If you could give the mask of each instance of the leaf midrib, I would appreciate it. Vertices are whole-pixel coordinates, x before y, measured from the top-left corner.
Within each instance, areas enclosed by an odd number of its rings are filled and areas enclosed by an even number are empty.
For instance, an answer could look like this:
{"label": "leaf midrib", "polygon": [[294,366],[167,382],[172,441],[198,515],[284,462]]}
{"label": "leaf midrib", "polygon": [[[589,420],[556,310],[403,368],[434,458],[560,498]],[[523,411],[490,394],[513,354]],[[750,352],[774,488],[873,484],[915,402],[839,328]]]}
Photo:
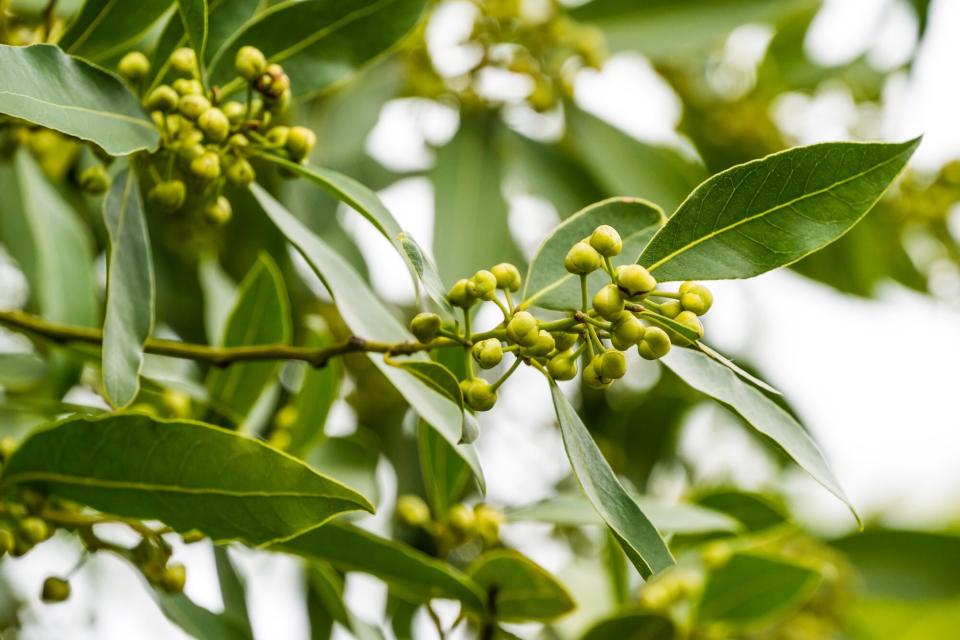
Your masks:
{"label": "leaf midrib", "polygon": [[104,111],[75,105],[70,105],[53,102],[25,94],[7,90],[0,90],[0,95],[8,95],[33,101],[48,106],[73,111],[92,114],[107,118],[119,120],[140,126],[152,131],[154,130],[153,125],[148,123],[142,119],[120,113]]}

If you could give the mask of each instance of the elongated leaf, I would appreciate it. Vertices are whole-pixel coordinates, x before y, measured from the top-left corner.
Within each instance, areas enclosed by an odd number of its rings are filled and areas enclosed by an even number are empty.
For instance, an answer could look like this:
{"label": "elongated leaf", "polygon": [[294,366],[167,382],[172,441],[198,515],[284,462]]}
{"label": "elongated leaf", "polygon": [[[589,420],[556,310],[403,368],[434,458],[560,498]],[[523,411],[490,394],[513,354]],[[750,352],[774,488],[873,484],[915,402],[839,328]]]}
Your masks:
{"label": "elongated leaf", "polygon": [[731,360],[701,341],[697,341],[696,346],[704,353],[733,371],[742,378],[750,382],[760,388],[770,393],[777,395],[782,395],[782,393],[764,381],[746,371],[737,365]]}
{"label": "elongated leaf", "polygon": [[205,59],[206,44],[209,22],[207,0],[177,0],[179,12],[190,42],[201,64]]}
{"label": "elongated leaf", "polygon": [[155,150],[159,142],[159,132],[140,107],[136,99],[116,77],[82,60],[66,55],[57,47],[46,45],[15,47],[0,45],[0,112],[95,143],[112,155],[124,155],[140,150]]}
{"label": "elongated leaf", "polygon": [[[251,190],[266,213],[322,279],[335,300],[339,311],[348,327],[362,338],[380,340],[390,343],[412,341],[413,337],[391,313],[343,258],[309,230],[261,187],[255,184]],[[481,487],[485,485],[475,449],[470,445],[458,445],[462,430],[462,415],[458,407],[444,396],[423,385],[419,380],[407,372],[386,364],[381,356],[370,354],[370,359],[421,416],[448,441],[470,466]]]}
{"label": "elongated leaf", "polygon": [[286,1],[263,12],[241,30],[215,55],[210,65],[211,83],[222,85],[235,76],[233,61],[240,46],[255,46],[265,53],[270,62],[279,63],[290,77],[293,97],[301,97],[311,95],[344,81],[363,66],[391,48],[417,23],[425,5],[424,0],[366,0],[354,2],[343,2],[339,0]]}
{"label": "elongated leaf", "polygon": [[464,407],[463,395],[457,379],[448,369],[438,362],[422,360],[384,358],[388,364],[406,370],[425,384],[452,401],[463,411]]}
{"label": "elongated leaf", "polygon": [[648,311],[644,311],[636,314],[641,318],[659,326],[677,333],[691,341],[695,341],[699,338],[699,334],[695,331],[671,318]]}
{"label": "elongated leaf", "polygon": [[[297,410],[297,419],[291,431],[291,440],[287,450],[295,455],[301,456],[312,449],[324,436],[324,428],[331,406],[338,397],[343,374],[342,362],[338,359],[333,359],[321,368],[307,367],[295,403]],[[308,319],[307,323],[309,332],[304,346],[318,348],[332,344],[334,339],[332,334],[320,316],[315,316]]]}
{"label": "elongated leaf", "polygon": [[318,185],[339,200],[345,203],[363,216],[383,235],[391,242],[423,285],[430,298],[449,316],[453,313],[446,296],[446,291],[438,273],[437,268],[412,237],[401,229],[397,221],[375,193],[362,184],[350,177],[332,170],[290,162],[272,155],[260,155],[264,158],[300,175]]}
{"label": "elongated leaf", "polygon": [[81,417],[71,419],[29,436],[3,468],[0,485],[36,484],[49,493],[119,516],[161,520],[179,532],[198,529],[217,541],[238,540],[255,546],[300,534],[340,513],[361,508],[373,512],[373,507],[362,495],[255,439],[198,422],[161,420],[138,414],[110,414],[99,418]]}
{"label": "elongated leaf", "polygon": [[[564,269],[564,257],[575,243],[590,235],[597,226],[607,224],[618,230],[624,243],[622,252],[611,260],[617,266],[635,262],[636,258],[666,219],[659,207],[642,199],[623,197],[608,199],[588,206],[559,224],[543,242],[538,249],[528,269],[524,287],[522,307],[536,306],[553,309],[576,309],[581,307],[581,294],[579,278]],[[589,291],[596,291],[609,277],[604,271],[598,270],[588,277]]]}
{"label": "elongated leaf", "polygon": [[[283,344],[289,343],[291,332],[289,302],[279,269],[269,255],[264,253],[241,284],[236,302],[229,317],[224,333],[224,347],[260,345]],[[267,385],[275,378],[280,366],[276,361],[239,363],[211,371],[207,382],[210,403],[218,412],[231,418],[236,424],[240,424],[251,411]]]}
{"label": "elongated leaf", "polygon": [[223,342],[223,335],[234,302],[237,298],[237,286],[223,269],[215,256],[208,255],[200,257],[198,279],[203,293],[204,319],[204,327],[208,342],[213,345],[222,346]]}
{"label": "elongated leaf", "polygon": [[418,450],[421,470],[426,494],[434,513],[447,513],[450,507],[461,498],[470,478],[470,469],[449,443],[415,415],[411,416],[417,421]]}
{"label": "elongated leaf", "polygon": [[129,45],[136,41],[167,12],[174,0],[138,0],[136,10],[130,10],[129,4],[115,0],[86,0],[81,12],[70,25],[57,44],[68,53],[84,57],[95,62],[104,60],[124,50]]}
{"label": "elongated leaf", "polygon": [[590,628],[581,640],[674,640],[676,636],[676,631],[673,623],[670,618],[650,612],[625,612],[600,621]]}
{"label": "elongated leaf", "polygon": [[674,560],[666,544],[648,518],[624,488],[605,459],[577,414],[557,385],[551,381],[550,388],[566,451],[575,475],[593,506],[617,538],[626,553],[642,576],[648,576],[674,564]]}
{"label": "elongated leaf", "polygon": [[513,621],[551,620],[571,611],[575,606],[572,598],[560,582],[540,566],[516,551],[503,549],[489,551],[477,558],[467,569],[468,575],[492,596],[491,612],[498,620]]}
{"label": "elongated leaf", "polygon": [[133,171],[126,169],[116,175],[104,202],[103,213],[111,244],[108,267],[106,311],[103,332],[103,349],[102,356],[104,389],[110,402],[117,407],[124,407],[134,400],[139,389],[139,377],[143,362],[143,344],[152,331],[154,319],[155,289],[151,246],[137,176]]}
{"label": "elongated leaf", "polygon": [[246,586],[229,555],[228,548],[224,546],[215,546],[214,555],[219,586],[224,607],[221,615],[234,622],[236,626],[244,630],[246,635],[252,635],[246,598]]}
{"label": "elongated leaf", "polygon": [[47,374],[48,370],[46,363],[38,354],[31,352],[0,352],[0,386],[18,388],[38,383]]}
{"label": "elongated leaf", "polygon": [[696,499],[697,503],[715,511],[725,513],[744,525],[747,531],[752,532],[760,531],[788,523],[790,519],[784,507],[775,501],[773,497],[739,490],[721,488],[712,490]]}
{"label": "elongated leaf", "polygon": [[765,396],[756,388],[740,379],[734,372],[701,352],[691,349],[674,349],[661,361],[671,370],[689,385],[736,411],[755,429],[775,442],[816,480],[846,504],[859,522],[859,518],[853,506],[831,471],[821,451],[800,424],[787,412]]}
{"label": "elongated leaf", "polygon": [[791,149],[729,169],[710,178],[696,189],[651,241],[639,259],[661,280],[748,278],[794,262],[832,242],[845,233],[869,211],[902,169],[920,142],[919,138],[900,144],[864,143],[825,143]]}
{"label": "elongated leaf", "polygon": [[245,628],[234,620],[222,614],[218,614],[196,604],[183,594],[173,595],[157,593],[155,597],[160,608],[168,619],[192,637],[207,640],[254,640],[249,628]]}
{"label": "elongated leaf", "polygon": [[343,571],[358,571],[371,574],[387,582],[396,592],[417,602],[436,597],[457,599],[473,611],[482,611],[484,607],[483,592],[471,579],[453,567],[432,558],[402,543],[383,538],[348,524],[334,522],[296,537],[271,545],[269,549],[327,561]]}
{"label": "elongated leaf", "polygon": [[319,638],[329,638],[332,631],[332,622],[335,621],[350,631],[357,640],[386,640],[379,627],[366,622],[353,614],[343,602],[344,581],[331,565],[321,562],[314,562],[307,568],[308,598],[308,611],[311,623],[311,640],[319,640]]}
{"label": "elongated leaf", "polygon": [[379,458],[375,440],[365,431],[358,431],[350,436],[324,438],[311,452],[307,460],[310,465],[321,470],[327,475],[353,488],[375,504],[379,498],[379,488],[376,476],[376,471]]}

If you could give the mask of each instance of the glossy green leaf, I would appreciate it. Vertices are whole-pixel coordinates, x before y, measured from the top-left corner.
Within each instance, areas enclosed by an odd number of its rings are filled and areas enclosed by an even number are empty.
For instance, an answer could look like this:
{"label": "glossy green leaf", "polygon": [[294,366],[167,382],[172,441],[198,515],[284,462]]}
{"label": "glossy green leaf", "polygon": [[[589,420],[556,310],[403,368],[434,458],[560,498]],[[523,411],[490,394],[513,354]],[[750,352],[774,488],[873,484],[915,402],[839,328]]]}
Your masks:
{"label": "glossy green leaf", "polygon": [[483,592],[471,579],[453,567],[430,557],[402,543],[380,537],[354,526],[338,522],[334,522],[270,546],[274,550],[329,562],[343,571],[357,571],[371,574],[383,580],[397,593],[417,602],[439,597],[457,599],[473,611],[482,611],[484,607]]}
{"label": "glossy green leaf", "polygon": [[116,77],[84,61],[65,54],[57,47],[46,45],[15,47],[0,44],[0,112],[97,144],[111,155],[125,155],[140,150],[155,150],[159,142],[159,132],[143,111],[137,100]]}
{"label": "glossy green leaf", "polygon": [[900,144],[864,143],[825,143],[791,149],[731,168],[708,179],[693,192],[651,241],[639,259],[661,281],[748,278],[794,262],[832,242],[845,233],[869,211],[903,168],[921,140],[916,139]]}
{"label": "glossy green leaf", "polygon": [[367,432],[360,431],[349,436],[325,438],[315,446],[306,460],[310,465],[344,484],[353,488],[366,497],[372,503],[376,504],[379,498],[379,489],[376,476],[376,472],[379,456],[375,443]]}
{"label": "glossy green leaf", "polygon": [[674,560],[666,544],[648,518],[624,488],[603,456],[578,415],[557,385],[551,381],[550,389],[565,448],[574,473],[597,512],[617,538],[626,553],[642,576],[646,577],[673,565]]}
{"label": "glossy green leaf", "polygon": [[[384,360],[387,364],[405,370],[429,387],[447,398],[457,405],[462,413],[464,410],[464,399],[458,380],[446,367],[439,363],[431,360],[407,359],[397,359],[384,356]],[[468,438],[468,431],[464,428],[460,441],[469,443],[473,441],[476,437]]]}
{"label": "glossy green leaf", "polygon": [[570,595],[559,581],[544,569],[518,552],[504,549],[485,552],[471,563],[467,570],[469,576],[492,597],[491,612],[497,620],[518,621],[551,620],[571,611],[575,605]]}
{"label": "glossy green leaf", "polygon": [[[619,197],[608,199],[588,206],[560,223],[540,245],[529,267],[524,286],[522,307],[535,306],[552,309],[579,309],[581,305],[581,293],[579,277],[569,273],[564,267],[564,257],[575,243],[590,235],[597,226],[606,224],[618,229],[624,244],[621,254],[611,259],[615,266],[634,262],[650,239],[666,219],[660,208],[649,202],[635,198]],[[597,270],[588,277],[589,291],[595,291],[610,280],[604,270]]]}
{"label": "glossy green leaf", "polygon": [[291,80],[291,90],[294,97],[304,97],[324,90],[344,81],[365,65],[390,49],[414,27],[424,9],[425,0],[365,0],[354,2],[343,2],[339,0],[307,0],[284,2],[262,12],[235,35],[210,61],[211,83],[223,85],[235,76],[234,61],[237,50],[242,46],[255,46],[265,53],[270,62],[281,64]]}
{"label": "glossy green leaf", "polygon": [[740,415],[755,429],[775,442],[816,480],[848,506],[859,522],[855,509],[836,479],[818,446],[804,429],[790,414],[764,395],[756,388],[740,379],[734,372],[701,352],[691,349],[674,349],[660,361],[689,385],[732,409]]}
{"label": "glossy green leaf", "polygon": [[699,619],[703,622],[724,624],[727,628],[743,629],[760,628],[779,615],[798,607],[811,596],[821,580],[821,575],[812,569],[776,558],[759,555],[741,553],[733,556],[727,564],[710,574],[701,597],[698,610]]}
{"label": "glossy green leaf", "polygon": [[[321,278],[332,295],[347,326],[360,337],[388,342],[414,341],[413,337],[347,262],[307,228],[261,187],[254,185],[252,191],[265,212]],[[472,445],[458,445],[462,432],[463,415],[458,407],[447,398],[427,387],[408,372],[386,364],[381,355],[369,354],[370,359],[418,413],[452,445],[460,456],[469,464],[481,487],[484,483],[476,452]],[[421,354],[420,360],[428,358]]]}
{"label": "glossy green leaf", "polygon": [[411,418],[417,421],[417,440],[420,466],[426,495],[434,513],[446,513],[450,507],[461,499],[471,476],[470,469],[449,443],[417,416],[413,413]]}
{"label": "glossy green leaf", "polygon": [[236,621],[222,614],[218,614],[198,605],[183,594],[171,595],[156,592],[155,596],[158,605],[166,617],[191,637],[207,640],[253,640],[252,632]]}
{"label": "glossy green leaf", "polygon": [[624,613],[620,613],[596,623],[584,634],[581,640],[674,640],[676,636],[676,630],[670,618],[650,612],[629,611]]}
{"label": "glossy green leaf", "polygon": [[617,128],[571,105],[566,111],[569,142],[594,180],[606,189],[607,195],[640,197],[653,202],[666,211],[672,211],[706,176],[706,171],[701,165],[685,157],[678,150],[639,141]]}
{"label": "glossy green leaf", "polygon": [[103,204],[104,221],[110,238],[110,248],[107,277],[107,297],[103,334],[102,371],[105,393],[114,407],[124,407],[133,401],[139,390],[139,377],[143,362],[143,344],[152,331],[154,320],[155,290],[151,245],[137,175],[129,169],[125,169],[116,175]]}
{"label": "glossy green leaf", "polygon": [[[324,367],[316,368],[306,365],[300,388],[295,401],[297,412],[297,418],[291,430],[291,440],[287,450],[295,455],[301,456],[312,449],[324,436],[324,427],[331,407],[338,397],[343,376],[343,367],[341,359],[330,359]],[[303,346],[320,348],[334,343],[334,337],[320,316],[313,316],[307,320],[308,334]]]}
{"label": "glossy green leaf", "polygon": [[252,635],[247,604],[246,586],[230,557],[227,546],[216,546],[213,551],[223,607],[222,615],[235,623],[237,627],[243,629],[245,635]]}
{"label": "glossy green leaf", "polygon": [[197,55],[199,61],[205,60],[206,43],[209,25],[207,0],[177,0],[178,9],[191,45]]}
{"label": "glossy green leaf", "polygon": [[198,529],[216,541],[236,540],[256,546],[296,535],[321,524],[341,512],[362,509],[373,512],[373,507],[362,495],[260,441],[200,422],[158,420],[142,414],[110,414],[100,417],[75,417],[29,436],[4,467],[0,482],[4,486],[29,484],[55,495],[119,516],[161,520],[178,532]]}
{"label": "glossy green leaf", "polygon": [[136,10],[131,10],[128,4],[114,0],[86,0],[81,12],[70,25],[58,43],[65,52],[98,62],[124,51],[133,44],[171,8],[173,0],[138,0]]}
{"label": "glossy green leaf", "polygon": [[40,382],[48,372],[47,364],[38,354],[31,352],[0,352],[0,386],[16,388],[27,386]]}
{"label": "glossy green leaf", "polygon": [[761,494],[733,489],[725,489],[719,488],[697,497],[695,502],[712,510],[727,514],[744,525],[747,531],[753,532],[760,531],[788,523],[790,519],[784,507],[776,502],[772,497]]}
{"label": "glossy green leaf", "polygon": [[[281,273],[271,257],[263,253],[240,286],[237,299],[228,319],[224,334],[223,345],[227,347],[261,345],[287,344],[291,336],[291,326],[289,302]],[[235,363],[225,368],[212,370],[207,381],[210,402],[217,412],[228,417],[236,424],[240,424],[250,412],[268,385],[277,375],[279,364],[275,361]]]}
{"label": "glossy green leaf", "polygon": [[707,345],[701,341],[696,341],[696,347],[710,357],[731,370],[744,379],[767,392],[777,395],[782,395],[782,393],[761,379],[751,374],[739,366],[730,359]]}

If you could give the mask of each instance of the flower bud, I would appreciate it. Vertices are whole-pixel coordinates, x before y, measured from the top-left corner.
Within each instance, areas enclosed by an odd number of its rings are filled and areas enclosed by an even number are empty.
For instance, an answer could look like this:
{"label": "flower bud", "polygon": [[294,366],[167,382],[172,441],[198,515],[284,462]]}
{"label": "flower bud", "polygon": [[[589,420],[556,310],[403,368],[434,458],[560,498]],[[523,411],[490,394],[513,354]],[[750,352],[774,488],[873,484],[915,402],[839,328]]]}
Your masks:
{"label": "flower bud", "polygon": [[[177,151],[177,156],[184,166],[189,167],[190,163],[196,158],[202,155],[206,152],[206,148],[198,141],[191,139],[182,141]],[[202,140],[202,135],[198,132],[195,132]]]}
{"label": "flower bud", "polygon": [[16,539],[13,533],[9,530],[5,528],[0,528],[0,556],[10,553],[16,548]]}
{"label": "flower bud", "polygon": [[542,357],[547,355],[553,351],[555,347],[555,341],[551,333],[545,330],[539,330],[537,340],[530,346],[523,349],[524,354],[533,357]]}
{"label": "flower bud", "polygon": [[69,582],[61,578],[52,576],[45,579],[41,593],[41,598],[44,602],[51,603],[63,602],[70,597],[71,589]]}
{"label": "flower bud", "polygon": [[299,126],[295,126],[289,129],[289,133],[285,145],[288,152],[293,160],[298,161],[302,160],[308,157],[316,142],[316,136],[314,132],[306,127]]}
{"label": "flower bud", "polygon": [[51,533],[50,529],[46,522],[40,518],[31,516],[22,519],[19,523],[20,534],[27,542],[35,544],[44,541],[50,537]]}
{"label": "flower bud", "polygon": [[186,569],[184,565],[180,564],[172,564],[166,567],[161,580],[161,585],[164,591],[171,594],[178,594],[183,592],[186,580]]}
{"label": "flower bud", "polygon": [[192,121],[198,118],[210,108],[210,103],[208,99],[201,95],[189,94],[184,96],[180,97],[178,104],[178,110],[181,115]]}
{"label": "flower bud", "polygon": [[603,380],[600,375],[595,366],[596,358],[585,367],[584,366],[583,377],[583,381],[586,386],[596,389],[601,389],[605,388],[611,384],[612,380]]}
{"label": "flower bud", "polygon": [[172,87],[180,96],[191,95],[201,95],[204,93],[202,84],[198,80],[191,78],[178,78],[172,82]]}
{"label": "flower bud", "polygon": [[427,504],[418,496],[409,494],[399,496],[396,506],[396,514],[398,518],[407,525],[415,527],[422,526],[430,522],[430,510]]}
{"label": "flower bud", "polygon": [[152,90],[144,102],[144,108],[148,111],[159,111],[164,113],[168,113],[174,110],[178,104],[179,96],[176,91],[167,85],[161,85]]}
{"label": "flower bud", "polygon": [[154,205],[159,209],[169,212],[175,211],[182,207],[186,198],[186,188],[183,182],[179,180],[171,180],[159,183],[152,188],[148,193],[148,201]]}
{"label": "flower bud", "polygon": [[98,195],[104,193],[108,188],[110,183],[110,179],[104,166],[99,163],[84,170],[79,177],[79,187],[86,193],[92,195]]}
{"label": "flower bud", "polygon": [[452,305],[466,309],[476,303],[475,287],[473,282],[466,279],[460,279],[454,285],[448,294],[448,299]]}
{"label": "flower bud", "polygon": [[612,227],[608,225],[599,225],[593,232],[589,240],[590,245],[602,256],[607,257],[617,256],[622,250],[623,244],[619,233]]}
{"label": "flower bud", "polygon": [[232,206],[229,200],[223,196],[218,196],[215,201],[207,205],[204,209],[204,217],[211,224],[219,226],[226,224],[232,218]]}
{"label": "flower bud", "polygon": [[227,117],[231,125],[236,125],[242,122],[246,114],[246,108],[243,103],[236,101],[229,101],[221,106],[222,111]]}
{"label": "flower bud", "polygon": [[514,292],[519,290],[522,282],[520,273],[515,265],[508,263],[499,263],[491,268],[490,271],[496,279],[497,283],[497,288],[507,290]]}
{"label": "flower bud", "polygon": [[226,175],[228,181],[232,184],[241,187],[246,187],[254,181],[255,177],[255,172],[250,162],[242,158],[235,161],[229,168]]}
{"label": "flower bud", "polygon": [[503,355],[502,345],[498,339],[494,338],[490,338],[479,342],[474,345],[472,349],[472,355],[476,362],[484,369],[489,369],[495,367],[502,361]]}
{"label": "flower bud", "polygon": [[682,304],[676,300],[668,300],[660,305],[659,314],[671,318],[676,318],[683,310]]}
{"label": "flower bud", "polygon": [[603,380],[614,380],[622,378],[625,375],[627,368],[626,358],[622,352],[614,350],[609,350],[598,356],[595,362],[594,367],[597,371]]}
{"label": "flower bud", "polygon": [[197,68],[197,60],[194,50],[186,47],[182,47],[175,50],[170,56],[169,60],[171,69],[182,74],[192,74]]}
{"label": "flower bud", "polygon": [[657,287],[657,280],[643,267],[636,264],[631,264],[618,267],[615,272],[615,279],[618,287],[624,291],[629,299],[640,298],[647,295]]}
{"label": "flower bud", "polygon": [[17,440],[10,436],[6,436],[0,439],[0,462],[7,462],[16,450],[18,446]]}
{"label": "flower bud", "polygon": [[495,405],[497,398],[496,392],[489,383],[478,378],[470,387],[465,398],[469,407],[475,411],[485,411],[489,410]]}
{"label": "flower bud", "polygon": [[612,284],[608,284],[601,288],[595,295],[593,299],[593,307],[601,317],[609,321],[613,321],[618,319],[624,309],[624,301],[617,286]]}
{"label": "flower bud", "polygon": [[246,80],[252,82],[262,74],[266,68],[267,62],[263,53],[255,47],[251,46],[243,46],[237,52],[235,59],[235,67],[238,74]]}
{"label": "flower bud", "polygon": [[214,107],[206,110],[198,117],[197,122],[198,127],[204,134],[206,138],[212,142],[217,143],[223,142],[229,136],[230,124],[228,118],[220,109]]}
{"label": "flower bud", "polygon": [[[698,339],[703,338],[704,334],[704,329],[702,324],[697,315],[691,311],[682,311],[673,319],[679,323],[698,334]],[[675,335],[671,335],[672,341],[680,346],[687,346],[693,343],[689,339],[677,332]]]}
{"label": "flower bud", "polygon": [[531,347],[535,345],[539,339],[539,332],[536,318],[528,312],[524,311],[519,311],[511,318],[506,328],[506,335],[510,341],[524,347]]}
{"label": "flower bud", "polygon": [[427,343],[435,338],[441,326],[441,319],[439,315],[432,313],[423,312],[418,314],[411,320],[410,327],[411,333],[422,343]]}
{"label": "flower bud", "polygon": [[561,332],[555,332],[553,335],[556,349],[559,351],[565,351],[571,348],[576,342],[579,336],[575,333]]}
{"label": "flower bud", "polygon": [[143,53],[135,51],[127,54],[121,59],[118,65],[118,70],[121,75],[130,82],[134,84],[138,83],[150,72],[150,65],[149,61]]}
{"label": "flower bud", "polygon": [[472,279],[477,297],[484,300],[493,300],[497,287],[497,279],[491,271],[485,270],[480,270],[473,275]]}
{"label": "flower bud", "polygon": [[476,505],[474,510],[475,528],[478,535],[487,546],[492,546],[498,542],[500,529],[505,520],[503,513],[497,509],[484,504]]}
{"label": "flower bud", "polygon": [[181,534],[181,539],[184,544],[194,544],[203,540],[206,539],[206,535],[198,530],[194,529]]}
{"label": "flower bud", "polygon": [[255,88],[267,98],[280,98],[284,92],[288,90],[290,86],[289,78],[283,71],[282,66],[275,64],[270,64],[259,77],[255,80]]}
{"label": "flower bud", "polygon": [[266,133],[266,138],[270,144],[278,146],[285,146],[289,136],[290,128],[286,126],[275,126]]}
{"label": "flower bud", "polygon": [[641,357],[648,360],[656,360],[666,355],[669,351],[671,347],[671,343],[670,338],[664,330],[658,327],[647,327],[643,338],[638,345],[638,352]]}
{"label": "flower bud", "polygon": [[577,365],[572,351],[567,350],[560,353],[552,358],[547,364],[548,373],[556,380],[571,380],[577,375]]}
{"label": "flower bud", "polygon": [[213,152],[207,151],[200,156],[194,159],[190,164],[190,173],[198,180],[204,182],[212,182],[218,179],[221,173],[219,156]]}
{"label": "flower bud", "polygon": [[569,251],[564,260],[564,266],[567,271],[574,274],[583,275],[591,273],[602,266],[602,259],[600,255],[588,242],[579,241]]}
{"label": "flower bud", "polygon": [[466,535],[472,533],[474,529],[476,519],[473,510],[461,503],[452,506],[448,513],[448,521],[453,529],[462,535]]}
{"label": "flower bud", "polygon": [[708,288],[700,284],[688,281],[683,283],[680,287],[680,302],[684,309],[692,312],[699,316],[707,313],[713,304],[713,298],[712,294]]}
{"label": "flower bud", "polygon": [[613,324],[611,330],[611,341],[615,348],[624,351],[637,344],[641,341],[645,333],[646,329],[642,322],[635,317],[632,313],[623,313]]}

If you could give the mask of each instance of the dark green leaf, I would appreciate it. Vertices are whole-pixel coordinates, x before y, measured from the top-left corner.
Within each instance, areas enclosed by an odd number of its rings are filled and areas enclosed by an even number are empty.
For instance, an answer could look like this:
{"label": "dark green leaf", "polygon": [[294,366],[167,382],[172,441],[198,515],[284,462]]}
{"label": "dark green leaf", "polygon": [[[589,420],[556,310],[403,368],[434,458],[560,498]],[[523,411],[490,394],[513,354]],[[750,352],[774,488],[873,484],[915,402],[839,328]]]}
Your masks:
{"label": "dark green leaf", "polygon": [[418,417],[414,416],[417,421],[417,435],[420,466],[426,494],[434,513],[446,513],[453,504],[461,499],[471,475],[470,469],[450,444]]}
{"label": "dark green leaf", "polygon": [[57,43],[64,51],[98,62],[124,51],[133,44],[165,14],[174,0],[139,0],[135,10],[131,10],[128,4],[114,0],[87,0],[80,13]]}
{"label": "dark green leaf", "polygon": [[[342,362],[338,359],[332,359],[322,368],[306,367],[301,385],[295,401],[297,412],[297,418],[291,430],[291,440],[287,450],[295,455],[301,456],[312,449],[323,437],[325,424],[331,407],[338,397],[343,373]],[[315,316],[308,319],[307,325],[309,330],[305,345],[312,348],[318,348],[331,345],[334,341],[333,335],[320,316]]]}
{"label": "dark green leaf", "polygon": [[790,520],[783,507],[775,503],[773,499],[762,494],[753,493],[736,490],[717,489],[697,497],[696,502],[710,509],[727,514],[734,518],[751,532],[759,531],[784,524]]}
{"label": "dark green leaf", "polygon": [[246,597],[246,586],[230,557],[227,546],[214,546],[214,556],[221,596],[223,603],[223,611],[220,615],[232,622],[238,628],[242,629],[246,637],[252,636]]}
{"label": "dark green leaf", "polygon": [[[378,627],[364,621],[353,614],[345,605],[343,601],[343,580],[329,564],[315,562],[310,565],[307,570],[308,587],[310,591],[309,597],[315,598],[315,605],[324,610],[330,621],[335,621],[347,629],[351,631],[356,640],[384,640],[384,636]],[[309,607],[308,612],[311,616],[311,640],[326,636],[318,636],[317,632],[322,630],[321,621],[316,614],[315,607]]]}
{"label": "dark green leaf", "polygon": [[155,596],[160,608],[168,619],[192,637],[207,640],[253,640],[252,632],[232,619],[222,614],[217,614],[192,602],[186,595],[180,594],[174,596],[157,592]]}
{"label": "dark green leaf", "polygon": [[190,42],[201,64],[205,59],[206,42],[207,38],[209,21],[208,14],[207,0],[177,0],[179,12]]}
{"label": "dark green leaf", "polygon": [[657,532],[654,526],[619,481],[574,409],[556,384],[551,381],[550,388],[566,451],[575,475],[583,487],[587,496],[603,520],[617,537],[628,556],[644,578],[673,565],[674,560],[666,544]]}
{"label": "dark green leaf", "polygon": [[581,640],[675,640],[676,632],[673,622],[668,618],[655,613],[647,612],[624,612],[603,620],[597,623],[588,630]]}
{"label": "dark green leaf", "polygon": [[0,44],[0,112],[95,143],[112,155],[125,155],[140,150],[155,150],[159,142],[159,132],[143,111],[135,98],[116,77],[82,60],[66,55],[57,47],[46,45],[15,47]]}
{"label": "dark green leaf", "polygon": [[362,495],[257,440],[199,422],[158,420],[142,414],[110,414],[99,418],[83,417],[70,419],[29,436],[5,465],[0,481],[5,486],[24,484],[36,485],[50,493],[118,516],[161,520],[179,532],[198,529],[217,541],[237,540],[256,546],[300,534],[340,513],[358,509],[373,511],[373,507]]}
{"label": "dark green leaf", "polygon": [[124,407],[133,401],[139,391],[139,377],[143,362],[143,344],[152,331],[154,321],[155,287],[151,246],[137,176],[132,170],[125,169],[116,175],[103,204],[103,214],[111,245],[108,265],[106,310],[103,331],[102,370],[105,394],[114,407]]}
{"label": "dark green leaf", "polygon": [[203,295],[204,317],[204,327],[207,339],[211,345],[223,346],[223,333],[226,327],[231,309],[238,295],[237,285],[233,282],[228,274],[223,270],[215,256],[201,256],[199,263],[199,271],[198,278]]}
{"label": "dark green leaf", "polygon": [[491,612],[497,620],[511,621],[551,620],[574,609],[574,602],[564,587],[547,571],[516,551],[501,549],[486,552],[471,563],[467,570],[468,575],[492,596]]}
{"label": "dark green leaf", "polygon": [[791,149],[726,170],[710,178],[696,189],[651,241],[639,259],[662,281],[705,279],[748,278],[794,262],[832,242],[845,233],[869,211],[905,165],[919,143],[919,139],[899,144],[863,143],[826,143]]}

